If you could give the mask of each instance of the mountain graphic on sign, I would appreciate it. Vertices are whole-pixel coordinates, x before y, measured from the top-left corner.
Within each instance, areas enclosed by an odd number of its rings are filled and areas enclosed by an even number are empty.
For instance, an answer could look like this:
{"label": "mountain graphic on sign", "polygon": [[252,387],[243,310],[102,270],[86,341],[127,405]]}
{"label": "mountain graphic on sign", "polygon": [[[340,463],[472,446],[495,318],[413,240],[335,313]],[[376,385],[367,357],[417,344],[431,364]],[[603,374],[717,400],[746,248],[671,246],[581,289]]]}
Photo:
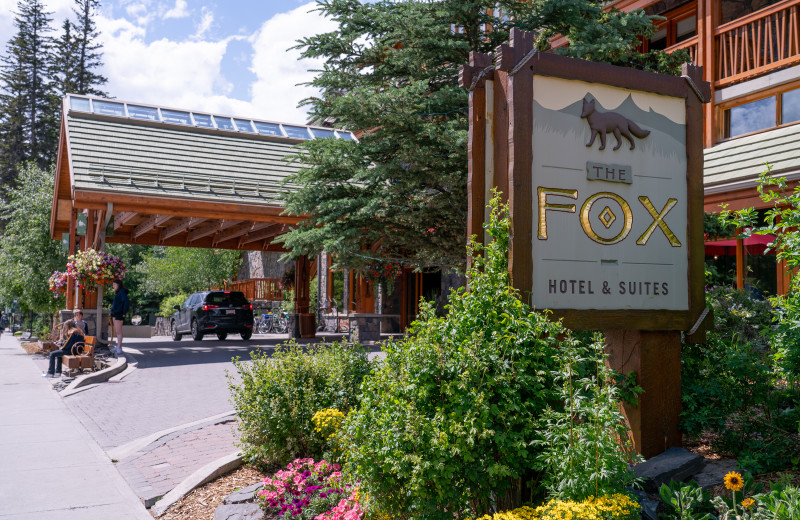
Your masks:
{"label": "mountain graphic on sign", "polygon": [[566,138],[566,142],[580,142],[583,149],[591,136],[591,129],[581,117],[583,110],[584,100],[594,100],[596,110],[600,112],[614,112],[631,121],[635,121],[638,126],[651,132],[647,139],[638,141],[634,153],[642,149],[669,159],[685,156],[684,148],[686,127],[651,109],[647,110],[640,109],[629,94],[618,106],[604,106],[588,92],[574,102],[558,110],[549,109],[534,100],[534,132],[542,131],[559,135]]}

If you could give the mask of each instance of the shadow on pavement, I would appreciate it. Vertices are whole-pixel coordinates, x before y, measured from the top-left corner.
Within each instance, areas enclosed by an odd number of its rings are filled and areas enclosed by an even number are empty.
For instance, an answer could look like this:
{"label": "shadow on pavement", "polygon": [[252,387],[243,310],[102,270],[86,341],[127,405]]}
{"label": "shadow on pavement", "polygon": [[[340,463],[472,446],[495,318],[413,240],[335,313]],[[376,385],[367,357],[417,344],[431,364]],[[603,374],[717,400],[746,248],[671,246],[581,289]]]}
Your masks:
{"label": "shadow on pavement", "polygon": [[[289,340],[284,336],[270,335],[261,338],[255,337],[245,341],[236,336],[222,341],[216,339],[206,338],[200,341],[185,338],[180,341],[174,341],[167,337],[156,337],[147,339],[133,338],[126,338],[123,342],[129,361],[137,363],[137,368],[142,369],[217,363],[230,363],[235,356],[243,360],[250,360],[254,351],[271,353]],[[296,339],[299,345],[304,346],[341,340],[344,335],[326,335],[321,337]],[[382,351],[378,344],[363,345],[366,352],[373,355]]]}

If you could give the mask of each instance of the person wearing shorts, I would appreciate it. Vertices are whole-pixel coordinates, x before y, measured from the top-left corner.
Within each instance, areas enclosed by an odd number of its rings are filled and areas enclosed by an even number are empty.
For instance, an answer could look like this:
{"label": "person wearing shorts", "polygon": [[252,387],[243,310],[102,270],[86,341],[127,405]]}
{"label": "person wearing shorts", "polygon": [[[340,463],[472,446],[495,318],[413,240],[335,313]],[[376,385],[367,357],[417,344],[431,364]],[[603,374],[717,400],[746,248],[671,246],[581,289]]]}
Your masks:
{"label": "person wearing shorts", "polygon": [[128,297],[128,292],[121,280],[114,280],[113,285],[115,292],[114,299],[110,310],[114,331],[116,335],[117,341],[115,348],[112,348],[112,352],[117,355],[122,355],[122,340],[123,342],[122,328],[124,316],[128,311],[130,306],[130,301]]}

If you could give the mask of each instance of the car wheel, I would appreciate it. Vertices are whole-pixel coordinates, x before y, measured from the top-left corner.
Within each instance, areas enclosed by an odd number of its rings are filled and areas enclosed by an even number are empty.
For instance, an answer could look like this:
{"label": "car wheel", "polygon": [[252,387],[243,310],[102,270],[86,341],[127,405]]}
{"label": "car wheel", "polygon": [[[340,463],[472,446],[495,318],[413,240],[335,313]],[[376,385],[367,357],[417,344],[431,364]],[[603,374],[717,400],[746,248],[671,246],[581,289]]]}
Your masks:
{"label": "car wheel", "polygon": [[178,333],[177,328],[175,321],[171,321],[171,336],[174,341],[180,341],[182,338],[182,334]]}
{"label": "car wheel", "polygon": [[217,333],[217,339],[221,341],[226,339],[228,334],[225,332],[219,332],[221,333]]}
{"label": "car wheel", "polygon": [[248,340],[251,338],[252,334],[252,330],[251,329],[241,330],[241,336],[242,340]]}
{"label": "car wheel", "polygon": [[193,320],[191,326],[191,330],[192,338],[197,341],[201,341],[203,338],[203,334],[200,332],[198,324],[196,320]]}

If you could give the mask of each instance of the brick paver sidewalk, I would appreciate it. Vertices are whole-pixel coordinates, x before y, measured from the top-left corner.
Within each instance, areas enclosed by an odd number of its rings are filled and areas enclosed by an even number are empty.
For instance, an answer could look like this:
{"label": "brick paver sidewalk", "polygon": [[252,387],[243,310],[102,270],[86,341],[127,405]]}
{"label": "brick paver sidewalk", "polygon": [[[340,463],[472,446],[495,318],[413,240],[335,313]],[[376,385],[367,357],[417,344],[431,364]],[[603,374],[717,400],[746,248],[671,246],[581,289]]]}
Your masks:
{"label": "brick paver sidewalk", "polygon": [[138,453],[118,462],[116,467],[136,493],[145,503],[148,508],[159,498],[171,490],[188,476],[205,465],[236,451],[237,424],[234,418],[226,422],[202,427],[188,431],[174,433],[156,441],[142,453]]}

